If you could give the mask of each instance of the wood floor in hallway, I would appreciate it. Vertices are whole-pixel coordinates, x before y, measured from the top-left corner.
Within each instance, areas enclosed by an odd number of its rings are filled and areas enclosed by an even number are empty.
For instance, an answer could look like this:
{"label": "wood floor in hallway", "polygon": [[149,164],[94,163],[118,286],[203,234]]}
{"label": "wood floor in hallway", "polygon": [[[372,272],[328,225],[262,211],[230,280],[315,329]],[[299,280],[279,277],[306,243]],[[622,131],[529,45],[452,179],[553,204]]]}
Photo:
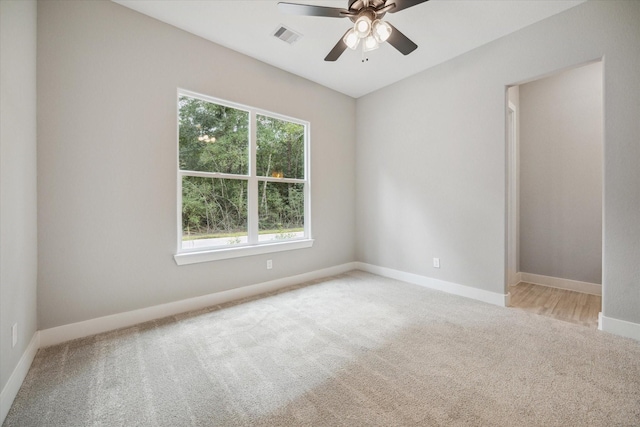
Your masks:
{"label": "wood floor in hallway", "polygon": [[569,322],[586,326],[590,328],[598,328],[598,314],[601,310],[602,300],[601,296],[593,295],[521,282],[520,284],[509,286],[510,298],[510,307],[523,310]]}

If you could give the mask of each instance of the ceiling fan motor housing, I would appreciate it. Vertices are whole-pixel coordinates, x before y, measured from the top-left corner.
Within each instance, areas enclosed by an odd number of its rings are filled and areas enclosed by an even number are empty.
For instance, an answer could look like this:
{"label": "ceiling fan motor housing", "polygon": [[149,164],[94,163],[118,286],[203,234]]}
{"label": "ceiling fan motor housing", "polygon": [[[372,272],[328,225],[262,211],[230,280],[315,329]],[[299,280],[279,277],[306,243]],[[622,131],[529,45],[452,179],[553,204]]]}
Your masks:
{"label": "ceiling fan motor housing", "polygon": [[369,0],[369,3],[362,0],[349,0],[349,4],[348,9],[350,12],[354,12],[357,14],[350,16],[348,16],[351,21],[355,23],[360,17],[365,16],[369,18],[372,23],[374,20],[382,18],[386,13],[386,11],[382,12],[378,12],[377,9],[385,5],[385,0]]}
{"label": "ceiling fan motor housing", "polygon": [[370,1],[362,0],[349,0],[348,5],[348,10],[358,11],[358,10],[368,6],[376,9],[380,7],[386,3],[386,0],[368,0]]}
{"label": "ceiling fan motor housing", "polygon": [[374,9],[370,8],[365,8],[367,9],[360,10],[358,14],[359,15],[349,17],[354,23],[363,16],[368,18],[370,22],[372,22],[379,18],[378,17],[378,16]]}

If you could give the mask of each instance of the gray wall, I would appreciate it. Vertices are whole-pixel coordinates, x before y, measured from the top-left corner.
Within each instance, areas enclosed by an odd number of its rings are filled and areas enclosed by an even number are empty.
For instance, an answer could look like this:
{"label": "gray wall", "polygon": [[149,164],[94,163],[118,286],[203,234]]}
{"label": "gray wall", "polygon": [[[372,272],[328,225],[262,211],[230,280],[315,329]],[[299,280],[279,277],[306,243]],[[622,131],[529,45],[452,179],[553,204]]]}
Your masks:
{"label": "gray wall", "polygon": [[602,165],[603,161],[602,106],[602,64],[597,62],[520,86],[520,200],[521,204],[520,221],[520,271],[554,277],[600,284],[602,277]]}
{"label": "gray wall", "polygon": [[[355,100],[187,33],[109,1],[45,1],[38,4],[38,174],[39,273],[38,296],[39,329],[43,329],[285,277],[354,261],[355,197]],[[178,87],[306,120],[311,123],[311,171],[313,232],[316,239],[313,248],[258,256],[177,267],[173,259],[177,240],[177,155],[176,92]],[[273,259],[273,270],[266,271],[266,259]]]}
{"label": "gray wall", "polygon": [[[640,80],[637,73],[640,68],[640,1],[590,1],[360,99],[357,103],[357,257],[361,261],[500,293],[505,291],[505,87],[604,57],[605,122],[603,311],[605,316],[640,323],[640,222],[640,169],[637,164],[640,156]],[[441,257],[441,269],[431,268],[431,257]]]}
{"label": "gray wall", "polygon": [[[0,1],[0,209],[0,310],[0,391],[4,387],[37,329],[36,293],[37,289],[37,232],[36,143],[36,1]],[[18,343],[12,348],[11,326],[18,323]]]}

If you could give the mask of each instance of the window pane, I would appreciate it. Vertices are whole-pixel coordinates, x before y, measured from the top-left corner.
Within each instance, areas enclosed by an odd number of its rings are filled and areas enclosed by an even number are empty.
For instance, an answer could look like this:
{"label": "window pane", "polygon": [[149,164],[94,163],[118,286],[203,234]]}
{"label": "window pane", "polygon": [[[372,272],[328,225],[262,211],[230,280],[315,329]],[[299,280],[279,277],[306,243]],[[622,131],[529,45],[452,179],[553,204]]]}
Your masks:
{"label": "window pane", "polygon": [[261,115],[257,115],[257,176],[304,179],[304,140],[305,126]]}
{"label": "window pane", "polygon": [[304,237],[304,184],[296,183],[278,183],[262,181],[259,184],[259,241],[284,240]]}
{"label": "window pane", "polygon": [[249,119],[248,112],[185,96],[179,96],[179,166],[181,170],[187,170],[248,175]]}
{"label": "window pane", "polygon": [[187,249],[203,247],[235,245],[247,242],[247,181],[243,180],[195,177],[185,176],[182,180],[182,248]]}

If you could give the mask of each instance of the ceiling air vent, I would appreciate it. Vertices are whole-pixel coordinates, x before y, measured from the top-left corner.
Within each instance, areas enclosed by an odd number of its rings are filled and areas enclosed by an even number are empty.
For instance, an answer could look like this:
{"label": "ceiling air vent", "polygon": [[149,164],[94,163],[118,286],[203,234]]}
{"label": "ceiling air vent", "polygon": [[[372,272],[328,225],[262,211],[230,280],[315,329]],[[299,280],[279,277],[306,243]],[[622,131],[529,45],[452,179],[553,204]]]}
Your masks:
{"label": "ceiling air vent", "polygon": [[302,35],[282,25],[280,25],[273,34],[277,38],[289,44],[293,44],[302,37]]}

